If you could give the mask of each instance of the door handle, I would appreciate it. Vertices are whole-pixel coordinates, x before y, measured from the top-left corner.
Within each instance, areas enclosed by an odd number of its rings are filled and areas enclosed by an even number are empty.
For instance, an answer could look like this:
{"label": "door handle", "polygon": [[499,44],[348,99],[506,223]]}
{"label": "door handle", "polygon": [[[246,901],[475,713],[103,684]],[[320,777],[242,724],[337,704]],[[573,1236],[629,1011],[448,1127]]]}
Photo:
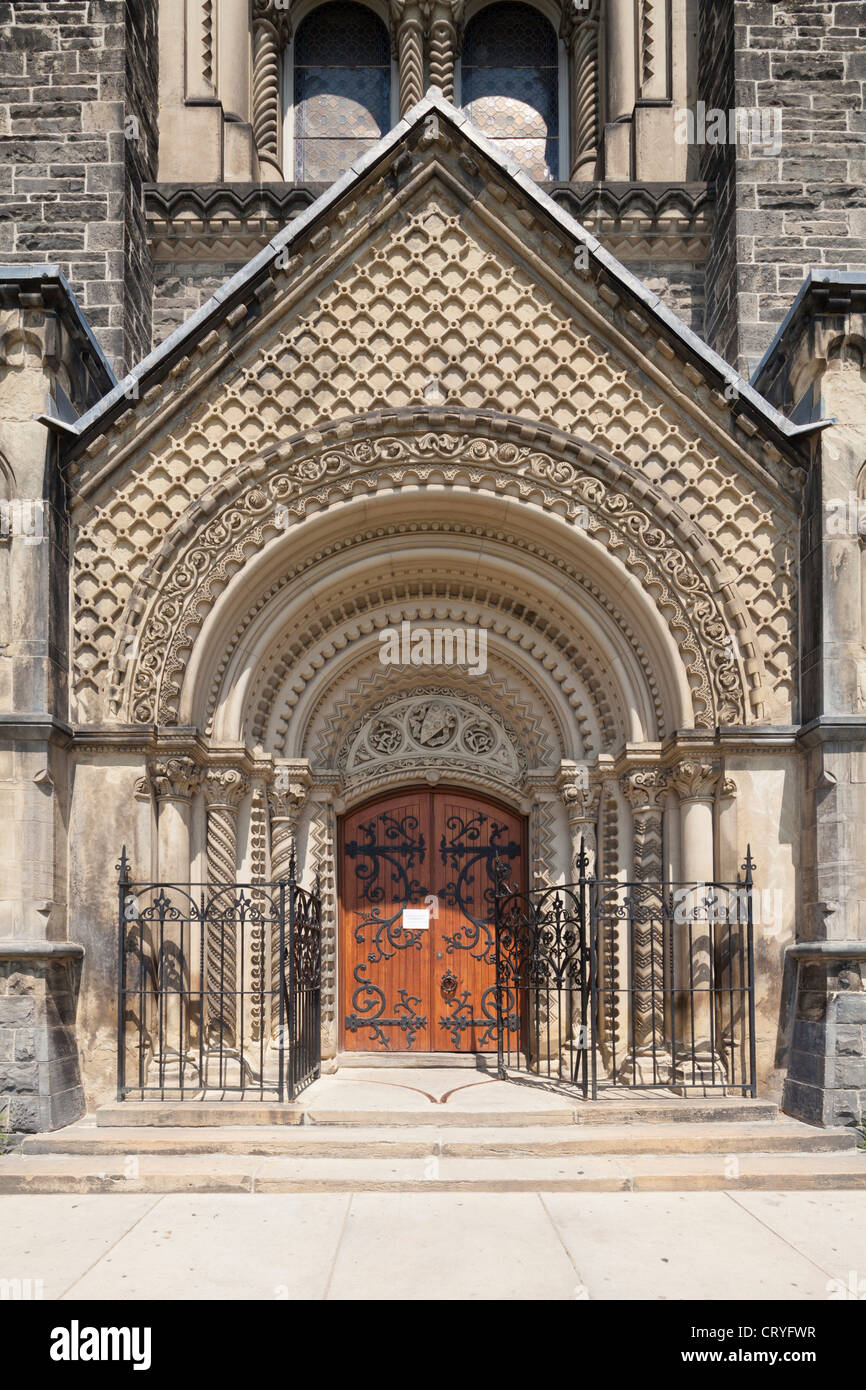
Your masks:
{"label": "door handle", "polygon": [[440,984],[440,989],[442,994],[445,999],[449,999],[453,997],[456,992],[458,981],[456,976],[450,969],[441,977]]}

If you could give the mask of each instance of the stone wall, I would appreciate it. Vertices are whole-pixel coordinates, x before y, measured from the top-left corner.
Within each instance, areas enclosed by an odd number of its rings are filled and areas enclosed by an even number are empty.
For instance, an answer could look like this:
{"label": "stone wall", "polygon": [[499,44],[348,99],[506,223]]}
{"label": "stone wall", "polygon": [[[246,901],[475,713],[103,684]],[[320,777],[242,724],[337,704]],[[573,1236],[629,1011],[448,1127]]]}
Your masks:
{"label": "stone wall", "polygon": [[866,4],[856,0],[714,0],[701,6],[700,97],[708,108],[752,110],[781,113],[779,152],[759,145],[705,145],[701,152],[701,176],[716,184],[715,238],[707,275],[707,336],[709,343],[747,374],[762,356],[810,268],[859,269],[866,266],[866,215],[862,193],[866,169],[866,39]]}
{"label": "stone wall", "polygon": [[[713,186],[715,198],[713,233],[705,274],[704,338],[727,360],[735,364],[737,358],[737,268],[735,216],[736,206],[735,162],[729,146],[704,144],[699,149],[699,177]],[[698,87],[698,100],[704,102],[706,108],[728,110],[734,103],[733,59],[734,39],[734,0],[716,0],[700,5]]]}
{"label": "stone wall", "polygon": [[150,348],[151,281],[141,198],[141,183],[156,176],[157,0],[16,0],[0,4],[3,48],[0,54],[0,217],[0,261],[9,264],[56,263],[64,270],[103,348],[117,370],[139,360]]}
{"label": "stone wall", "polygon": [[153,306],[153,344],[161,343],[168,335],[187,321],[197,309],[219,289],[221,285],[241,268],[244,262],[222,262],[212,261],[192,262],[183,261],[170,263],[159,262],[154,265]]}
{"label": "stone wall", "polygon": [[75,1034],[80,948],[58,946],[54,956],[46,954],[53,948],[48,942],[44,949],[47,958],[0,959],[0,1132],[3,1143],[18,1143],[24,1134],[56,1129],[77,1119],[85,1108]]}

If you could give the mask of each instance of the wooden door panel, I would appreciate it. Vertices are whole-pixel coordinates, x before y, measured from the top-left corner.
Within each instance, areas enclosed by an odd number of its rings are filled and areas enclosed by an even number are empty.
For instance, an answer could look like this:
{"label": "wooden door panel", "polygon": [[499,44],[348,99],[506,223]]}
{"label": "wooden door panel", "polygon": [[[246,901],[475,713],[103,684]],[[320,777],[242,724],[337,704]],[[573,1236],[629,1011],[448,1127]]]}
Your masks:
{"label": "wooden door panel", "polygon": [[[498,853],[510,862],[512,883],[524,883],[524,832],[523,818],[473,794],[447,790],[422,789],[400,792],[362,807],[345,817],[340,834],[340,968],[344,1049],[350,1050],[425,1051],[495,1051],[495,946],[492,928],[493,857]],[[429,930],[406,931],[402,924],[403,908],[424,906],[432,903]]]}
{"label": "wooden door panel", "polygon": [[347,1050],[430,1050],[429,1017],[430,931],[406,932],[402,926],[402,908],[422,906],[430,891],[428,884],[431,809],[429,791],[396,795],[350,814],[343,823],[340,884],[344,1017],[344,1045]]}
{"label": "wooden door panel", "polygon": [[495,944],[493,926],[494,857],[498,854],[509,860],[513,872],[519,870],[523,835],[521,818],[473,795],[443,791],[434,798],[433,842],[436,847],[439,900],[439,911],[433,926],[432,1032],[434,1051],[496,1051],[495,974]]}

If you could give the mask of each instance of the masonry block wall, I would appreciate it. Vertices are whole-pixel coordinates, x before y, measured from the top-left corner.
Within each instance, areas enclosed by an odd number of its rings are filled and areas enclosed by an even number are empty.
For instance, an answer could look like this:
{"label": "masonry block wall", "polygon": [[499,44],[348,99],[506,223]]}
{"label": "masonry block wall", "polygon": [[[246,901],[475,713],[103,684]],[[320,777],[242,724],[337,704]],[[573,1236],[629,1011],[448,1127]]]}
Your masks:
{"label": "masonry block wall", "polygon": [[[736,180],[736,163],[731,149],[725,145],[705,144],[699,147],[699,178],[713,186],[715,198],[714,228],[705,273],[703,337],[727,360],[736,364],[738,349],[737,313]],[[734,105],[734,0],[710,0],[699,7],[699,34],[698,101],[703,102],[706,109],[728,111]]]}
{"label": "masonry block wall", "polygon": [[701,83],[698,95],[708,106],[728,111],[731,107],[781,113],[781,144],[778,152],[756,145],[706,146],[702,152],[701,176],[715,183],[717,215],[713,250],[707,270],[707,341],[748,375],[762,356],[808,271],[815,266],[848,271],[866,268],[866,215],[862,194],[866,173],[866,8],[864,0],[706,0],[701,9]]}
{"label": "masonry block wall", "polygon": [[62,267],[108,358],[118,371],[130,366],[150,349],[152,286],[140,186],[157,175],[157,0],[14,0],[0,6],[0,262],[13,265],[52,262]]}

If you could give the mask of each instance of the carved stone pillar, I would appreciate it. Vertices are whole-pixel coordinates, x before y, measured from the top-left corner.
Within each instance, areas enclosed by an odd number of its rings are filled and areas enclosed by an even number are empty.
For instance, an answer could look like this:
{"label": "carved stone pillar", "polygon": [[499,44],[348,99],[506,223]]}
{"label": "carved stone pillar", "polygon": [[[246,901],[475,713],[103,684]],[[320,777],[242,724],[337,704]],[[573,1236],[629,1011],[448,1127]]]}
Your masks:
{"label": "carved stone pillar", "polygon": [[634,0],[608,0],[606,8],[606,107],[604,175],[606,179],[629,180],[632,176],[632,123],[637,94],[636,85],[636,32]]}
{"label": "carved stone pillar", "polygon": [[287,13],[274,9],[273,0],[254,0],[253,44],[252,118],[254,139],[262,174],[273,179],[291,178],[293,171],[287,170],[284,175],[281,157],[281,56],[291,35],[291,28]]}
{"label": "carved stone pillar", "polygon": [[283,764],[277,767],[274,783],[268,791],[271,833],[271,880],[277,882],[288,877],[292,845],[300,818],[308,797],[312,781],[308,763],[304,760],[293,764]]}
{"label": "carved stone pillar", "polygon": [[[568,878],[579,880],[581,846],[585,856],[584,875],[588,880],[596,876],[598,855],[597,824],[601,791],[601,785],[589,786],[586,766],[565,762],[560,765],[558,783],[567,814],[571,852],[571,861]],[[580,1052],[586,1060],[591,1031],[587,1000],[579,989],[570,991],[569,1005],[570,1019],[568,1054],[568,1076],[575,1076],[575,1062]],[[584,907],[588,946],[590,926],[590,906],[588,890]]]}
{"label": "carved stone pillar", "polygon": [[[231,908],[236,895],[234,888],[237,877],[237,817],[240,804],[249,787],[248,779],[237,769],[220,767],[208,770],[203,782],[207,811],[206,852],[209,901],[215,915],[206,928],[203,1026],[206,1046],[234,1047],[238,1044],[239,1002],[237,997],[239,952],[244,946],[238,940],[238,931]],[[222,885],[231,885],[229,891],[219,892]]]}
{"label": "carved stone pillar", "polygon": [[[276,884],[288,879],[297,828],[308,797],[312,781],[308,763],[304,760],[291,764],[283,764],[277,767],[274,784],[268,789],[271,848],[271,881]],[[273,931],[270,944],[271,996],[272,1006],[270,1029],[272,1037],[278,1025],[279,1014],[278,1002],[281,985],[281,968],[278,933]]]}
{"label": "carved stone pillar", "polygon": [[424,13],[421,0],[391,0],[392,35],[398,61],[399,75],[400,113],[401,117],[422,98],[424,85]]}
{"label": "carved stone pillar", "polygon": [[693,991],[678,1000],[678,1037],[683,1045],[678,1048],[677,1079],[685,1086],[724,1081],[724,1070],[718,1051],[711,987],[714,981],[713,943],[706,902],[708,891],[706,885],[714,880],[714,836],[713,813],[715,794],[720,775],[720,763],[687,757],[673,769],[670,780],[680,799],[680,808],[683,899],[677,908],[675,928],[684,943],[675,961],[676,985]]}
{"label": "carved stone pillar", "polygon": [[433,0],[430,18],[429,65],[430,85],[439,87],[447,100],[454,101],[454,71],[459,42],[459,34],[462,17],[463,0]]}
{"label": "carved stone pillar", "polygon": [[194,1082],[194,1061],[188,1051],[190,1038],[190,963],[192,955],[186,891],[190,881],[190,833],[193,798],[200,782],[201,772],[191,757],[181,755],[154,759],[148,765],[148,773],[157,801],[157,873],[160,884],[179,886],[181,893],[166,892],[171,904],[185,916],[181,922],[167,918],[160,938],[153,941],[160,997],[155,1022],[154,1050],[161,1062],[159,1083],[171,1087]]}
{"label": "carved stone pillar", "polygon": [[575,0],[568,0],[564,6],[560,33],[568,52],[570,180],[593,180],[599,177],[598,165],[600,138],[599,79],[599,22],[600,0],[586,0],[582,6]]}
{"label": "carved stone pillar", "polygon": [[571,863],[569,867],[569,877],[575,879],[579,877],[578,858],[582,842],[588,860],[585,873],[586,878],[595,877],[597,862],[597,824],[601,789],[600,785],[590,786],[585,768],[578,763],[563,762],[560,766],[558,784],[567,814],[571,847]]}
{"label": "carved stone pillar", "polygon": [[185,756],[171,756],[152,760],[148,765],[148,774],[157,801],[158,877],[161,882],[187,884],[190,880],[190,829],[192,800],[200,782],[201,772],[192,758]]}
{"label": "carved stone pillar", "polygon": [[620,1069],[621,1080],[630,1084],[647,1084],[672,1080],[672,1061],[665,1030],[665,955],[666,947],[661,883],[663,876],[663,804],[667,791],[666,775],[657,769],[633,771],[621,779],[621,787],[632,808],[633,824],[634,881],[646,889],[636,888],[633,893],[630,970],[632,987],[631,1028],[630,1050]]}

